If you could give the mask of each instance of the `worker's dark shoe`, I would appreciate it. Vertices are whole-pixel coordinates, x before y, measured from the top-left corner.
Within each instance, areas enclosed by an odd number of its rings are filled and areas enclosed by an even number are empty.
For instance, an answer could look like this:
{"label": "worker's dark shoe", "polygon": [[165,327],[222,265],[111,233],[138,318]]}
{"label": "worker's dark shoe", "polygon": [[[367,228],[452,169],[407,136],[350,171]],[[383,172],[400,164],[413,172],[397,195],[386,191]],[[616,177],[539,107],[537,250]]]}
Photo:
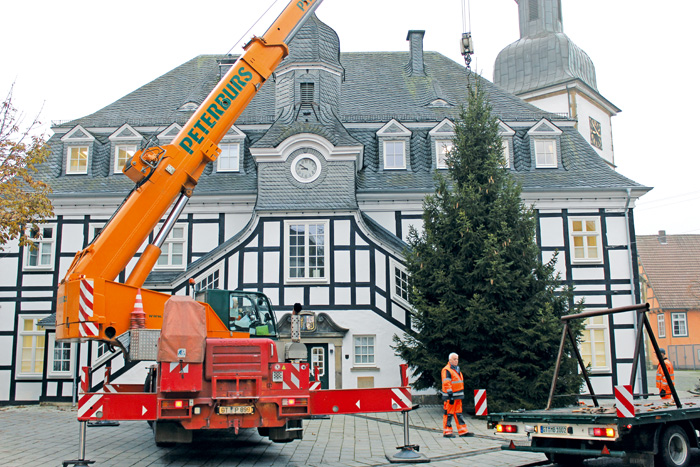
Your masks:
{"label": "worker's dark shoe", "polygon": [[457,436],[453,433],[449,433],[451,434],[444,434],[443,437],[448,438],[454,438]]}
{"label": "worker's dark shoe", "polygon": [[461,437],[473,437],[474,435],[474,433],[470,432],[468,432],[466,433],[458,435]]}

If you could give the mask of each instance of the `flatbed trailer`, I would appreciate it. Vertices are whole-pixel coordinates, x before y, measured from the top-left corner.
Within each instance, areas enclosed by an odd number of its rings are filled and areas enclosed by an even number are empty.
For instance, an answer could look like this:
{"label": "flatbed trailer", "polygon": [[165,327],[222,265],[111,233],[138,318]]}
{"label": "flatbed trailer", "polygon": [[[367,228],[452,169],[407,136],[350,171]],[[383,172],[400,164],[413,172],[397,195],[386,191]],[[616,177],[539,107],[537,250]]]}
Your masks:
{"label": "flatbed trailer", "polygon": [[[504,450],[544,453],[550,461],[567,466],[580,465],[585,458],[608,457],[621,458],[632,465],[676,467],[684,467],[690,465],[690,449],[699,447],[700,413],[700,396],[680,399],[669,375],[666,375],[673,397],[672,402],[648,394],[632,393],[642,343],[643,329],[647,331],[660,362],[661,355],[646,315],[648,304],[563,316],[565,323],[560,350],[547,408],[543,409],[490,414],[487,418],[488,428],[496,428],[496,433],[510,437],[510,443],[503,445]],[[599,396],[595,394],[575,344],[574,349],[588,387],[592,404],[581,403],[577,406],[562,408],[551,408],[559,368],[567,335],[575,342],[568,326],[568,320],[628,311],[638,311],[639,322],[643,325],[638,334],[630,385],[615,387],[615,403],[599,404],[598,399],[614,395]]]}

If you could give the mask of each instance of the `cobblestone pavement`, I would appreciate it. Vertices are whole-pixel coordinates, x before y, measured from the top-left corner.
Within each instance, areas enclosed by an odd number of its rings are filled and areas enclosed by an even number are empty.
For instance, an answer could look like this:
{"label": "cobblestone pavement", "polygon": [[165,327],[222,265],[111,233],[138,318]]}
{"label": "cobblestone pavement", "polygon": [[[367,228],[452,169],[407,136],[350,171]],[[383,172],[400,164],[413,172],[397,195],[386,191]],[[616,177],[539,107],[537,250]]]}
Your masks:
{"label": "cobblestone pavement", "polygon": [[[195,437],[194,444],[165,448],[156,448],[150,427],[144,422],[122,422],[118,427],[87,427],[86,459],[95,461],[95,466],[302,466],[393,466],[386,457],[397,454],[396,446],[404,445],[403,420],[401,413],[348,416],[339,415],[304,422],[304,439],[284,444],[273,443],[257,434],[257,430],[242,430],[237,436],[231,432],[214,431]],[[63,461],[79,459],[79,425],[74,407],[28,406],[24,407],[0,407],[0,466],[61,466]],[[430,459],[433,466],[515,466],[548,464],[542,454],[502,452],[499,447],[505,442],[486,429],[486,421],[466,418],[469,428],[476,436],[465,438],[442,438],[441,428],[442,409],[438,406],[424,406],[410,413],[409,443],[420,446],[420,452]]]}

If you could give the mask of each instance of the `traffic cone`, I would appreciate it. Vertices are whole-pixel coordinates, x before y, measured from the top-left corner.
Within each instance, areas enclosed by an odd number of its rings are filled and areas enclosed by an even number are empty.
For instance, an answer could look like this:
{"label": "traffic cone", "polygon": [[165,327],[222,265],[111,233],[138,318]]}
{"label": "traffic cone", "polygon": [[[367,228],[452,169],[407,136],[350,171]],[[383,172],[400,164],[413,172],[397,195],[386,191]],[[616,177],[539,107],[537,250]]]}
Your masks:
{"label": "traffic cone", "polygon": [[144,311],[141,292],[139,288],[136,295],[133,311],[131,313],[131,329],[145,329],[145,318],[146,316]]}

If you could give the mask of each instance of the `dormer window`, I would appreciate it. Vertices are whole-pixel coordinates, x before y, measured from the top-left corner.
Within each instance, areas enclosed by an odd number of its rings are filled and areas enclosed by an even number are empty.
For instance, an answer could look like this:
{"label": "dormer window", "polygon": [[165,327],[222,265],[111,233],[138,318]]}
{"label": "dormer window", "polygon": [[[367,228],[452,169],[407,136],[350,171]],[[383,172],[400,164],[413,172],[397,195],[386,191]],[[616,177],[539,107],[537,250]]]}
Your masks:
{"label": "dormer window", "polygon": [[129,161],[138,149],[136,144],[120,144],[115,146],[115,158],[114,173],[121,173],[127,161]]}
{"label": "dormer window", "polygon": [[217,172],[238,172],[239,170],[240,144],[236,143],[222,143],[220,146],[221,152],[217,160]]}
{"label": "dormer window", "polygon": [[128,124],[125,124],[108,137],[113,146],[113,173],[121,173],[125,165],[139,149],[144,138],[141,134]]}
{"label": "dormer window", "polygon": [[190,101],[182,105],[178,110],[178,111],[185,112],[196,111],[199,106],[199,104],[195,102]]}
{"label": "dormer window", "polygon": [[90,133],[81,126],[79,124],[60,139],[65,144],[65,174],[76,174],[83,175],[88,173],[91,147],[96,139]]}
{"label": "dormer window", "polygon": [[562,131],[557,127],[546,119],[543,119],[533,126],[527,133],[530,139],[530,149],[533,156],[535,167],[536,169],[547,168],[555,168],[559,167],[559,147]]}
{"label": "dormer window", "polygon": [[502,151],[503,149],[502,158],[502,167],[507,168],[511,167],[510,161],[511,147],[511,140],[506,138],[502,138]]}
{"label": "dormer window", "polygon": [[449,153],[454,147],[454,143],[450,140],[437,140],[436,143],[436,165],[437,169],[446,169],[448,168],[446,160]]}
{"label": "dormer window", "polygon": [[411,131],[397,121],[393,119],[383,127],[376,133],[380,142],[380,159],[383,163],[382,170],[404,170],[409,169],[409,155],[408,151],[410,142]]}
{"label": "dormer window", "polygon": [[216,172],[240,172],[241,160],[243,152],[243,145],[246,135],[235,126],[232,126],[219,145],[221,152],[216,163]]}
{"label": "dormer window", "polygon": [[162,144],[170,144],[178,134],[181,131],[182,127],[176,123],[173,123],[167,128],[163,131],[157,135],[158,141]]}
{"label": "dormer window", "polygon": [[66,173],[69,174],[87,174],[88,170],[89,146],[69,146],[68,151]]}
{"label": "dormer window", "polygon": [[542,139],[544,140],[536,140],[535,143],[536,165],[537,168],[557,168],[556,147],[556,141]]}
{"label": "dormer window", "polygon": [[515,132],[513,129],[503,122],[499,120],[498,123],[498,134],[501,138],[502,142],[502,167],[507,168],[511,168],[512,142]]}
{"label": "dormer window", "polygon": [[448,119],[446,118],[436,125],[429,133],[434,149],[434,155],[433,159],[435,168],[440,169],[446,169],[448,168],[446,159],[449,153],[454,147],[454,139],[455,135],[454,130],[454,124]]}
{"label": "dormer window", "polygon": [[405,145],[403,141],[384,141],[384,169],[406,169],[405,156]]}

